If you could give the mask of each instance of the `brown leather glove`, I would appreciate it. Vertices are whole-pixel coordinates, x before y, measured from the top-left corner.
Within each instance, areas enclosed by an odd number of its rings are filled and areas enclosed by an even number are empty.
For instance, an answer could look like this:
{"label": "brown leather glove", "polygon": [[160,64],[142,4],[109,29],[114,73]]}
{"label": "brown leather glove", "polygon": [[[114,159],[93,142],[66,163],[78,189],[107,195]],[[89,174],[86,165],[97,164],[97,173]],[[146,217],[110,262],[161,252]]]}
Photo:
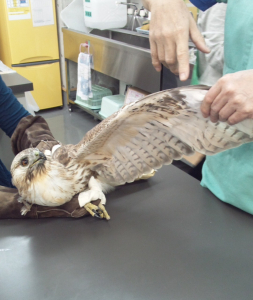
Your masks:
{"label": "brown leather glove", "polygon": [[32,147],[37,147],[41,151],[47,150],[51,150],[53,146],[59,144],[53,136],[51,132],[47,123],[43,117],[39,116],[34,117],[30,115],[21,119],[12,136],[11,137],[11,143],[13,152],[16,156],[20,151]]}
{"label": "brown leather glove", "polygon": [[[69,217],[78,218],[88,214],[85,208],[80,208],[77,195],[69,202],[61,206],[52,207],[33,205],[30,212],[29,212],[24,216],[21,215],[20,211],[23,204],[18,202],[17,200],[19,196],[17,189],[14,188],[0,187],[0,218],[36,218],[59,217]],[[30,115],[21,119],[12,136],[11,139],[12,148],[15,155],[26,148],[35,147],[42,151],[47,150],[51,150],[54,145],[59,144],[55,139],[52,134],[47,123],[43,117],[39,116],[34,117]],[[93,202],[96,206],[101,201],[99,200]]]}
{"label": "brown leather glove", "polygon": [[[0,219],[8,219],[15,218],[13,219],[38,218],[61,217],[66,217],[79,218],[88,214],[87,210],[83,207],[80,207],[78,201],[78,195],[74,196],[72,200],[69,202],[57,207],[50,207],[46,206],[32,205],[31,210],[25,216],[21,215],[20,211],[23,205],[23,204],[18,202],[17,200],[19,196],[17,189],[13,188],[3,187],[0,186]],[[93,201],[93,204],[98,205],[101,200]]]}

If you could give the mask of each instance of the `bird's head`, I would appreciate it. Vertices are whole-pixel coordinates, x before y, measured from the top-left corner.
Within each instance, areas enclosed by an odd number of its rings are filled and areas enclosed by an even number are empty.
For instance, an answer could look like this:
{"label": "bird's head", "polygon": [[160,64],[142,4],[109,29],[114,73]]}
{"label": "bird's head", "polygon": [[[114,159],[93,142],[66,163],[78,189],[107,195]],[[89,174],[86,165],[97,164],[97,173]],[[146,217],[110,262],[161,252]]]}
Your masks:
{"label": "bird's head", "polygon": [[42,152],[35,148],[30,148],[23,151],[16,155],[12,163],[11,168],[12,179],[13,185],[17,187],[19,191],[21,188],[22,190],[22,185],[27,184],[28,182],[30,183],[35,180],[39,178],[37,177],[43,175],[46,171],[45,163],[47,160],[46,156]]}

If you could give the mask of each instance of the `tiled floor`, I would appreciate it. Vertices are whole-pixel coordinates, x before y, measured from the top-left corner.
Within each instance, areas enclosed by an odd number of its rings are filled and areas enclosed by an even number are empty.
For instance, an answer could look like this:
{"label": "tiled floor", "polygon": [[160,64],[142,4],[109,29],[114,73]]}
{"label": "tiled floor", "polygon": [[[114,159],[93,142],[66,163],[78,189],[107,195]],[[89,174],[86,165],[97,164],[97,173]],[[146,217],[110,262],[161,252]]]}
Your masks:
{"label": "tiled floor", "polygon": [[77,107],[74,108],[72,112],[69,112],[68,107],[61,109],[55,109],[43,111],[38,113],[40,115],[44,117],[48,123],[51,130],[53,134],[57,140],[64,144],[75,144],[79,142],[87,132],[99,123],[99,121],[94,120],[94,118],[88,114]]}

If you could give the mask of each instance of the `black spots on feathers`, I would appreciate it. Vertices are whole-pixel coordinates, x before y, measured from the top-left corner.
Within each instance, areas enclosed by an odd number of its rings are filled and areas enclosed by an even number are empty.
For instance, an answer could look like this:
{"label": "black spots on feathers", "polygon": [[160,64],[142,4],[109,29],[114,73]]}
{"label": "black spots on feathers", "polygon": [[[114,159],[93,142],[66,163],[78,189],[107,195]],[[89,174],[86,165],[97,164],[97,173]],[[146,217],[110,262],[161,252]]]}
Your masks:
{"label": "black spots on feathers", "polygon": [[221,138],[216,142],[220,143],[223,139],[224,138]]}
{"label": "black spots on feathers", "polygon": [[26,174],[25,182],[29,182],[33,181],[33,180],[35,177],[34,173],[30,171]]}
{"label": "black spots on feathers", "polygon": [[83,179],[82,177],[78,179],[77,179],[75,183],[76,184],[80,183]]}
{"label": "black spots on feathers", "polygon": [[237,129],[236,129],[231,136],[232,137],[239,132]]}
{"label": "black spots on feathers", "polygon": [[188,115],[184,115],[188,117],[191,116],[189,114],[191,114],[195,115],[199,113],[198,112],[190,109],[187,110],[188,112],[189,113]]}
{"label": "black spots on feathers", "polygon": [[146,138],[146,135],[141,132],[139,132],[139,134]]}
{"label": "black spots on feathers", "polygon": [[78,170],[80,167],[80,165],[78,164],[76,165],[74,170]]}
{"label": "black spots on feathers", "polygon": [[178,115],[179,113],[179,112],[174,110],[170,110],[169,113],[172,115]]}
{"label": "black spots on feathers", "polygon": [[35,165],[27,171],[25,178],[25,182],[33,182],[31,181],[35,180],[39,179],[40,176],[47,173],[47,170],[44,164],[44,160],[43,162],[40,163],[40,162]]}
{"label": "black spots on feathers", "polygon": [[229,130],[229,126],[227,124],[224,129],[223,133],[225,133],[228,128]]}
{"label": "black spots on feathers", "polygon": [[62,165],[67,166],[69,164],[70,160],[70,158],[66,152],[65,153],[61,153],[60,156],[59,154],[57,158],[58,160]]}
{"label": "black spots on feathers", "polygon": [[175,107],[175,109],[181,109],[182,106],[186,106],[186,104],[184,100],[186,97],[186,95],[180,93],[180,91],[173,91],[173,94],[172,92],[170,97],[170,95],[163,96],[164,104],[169,106],[171,107]]}

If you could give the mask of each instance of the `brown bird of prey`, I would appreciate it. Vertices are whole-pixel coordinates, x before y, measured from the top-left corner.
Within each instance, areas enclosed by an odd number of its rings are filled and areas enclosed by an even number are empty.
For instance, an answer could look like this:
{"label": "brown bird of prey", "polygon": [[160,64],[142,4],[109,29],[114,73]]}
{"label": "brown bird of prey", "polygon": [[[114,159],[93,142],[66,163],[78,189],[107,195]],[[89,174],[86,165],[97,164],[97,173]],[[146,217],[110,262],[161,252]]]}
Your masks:
{"label": "brown bird of prey", "polygon": [[[245,120],[240,123],[231,126],[225,122],[212,123],[209,119],[203,118],[200,109],[200,105],[209,88],[205,86],[189,86],[159,92],[148,96],[136,102],[127,105],[89,131],[77,145],[63,145],[55,146],[52,152],[48,151],[42,154],[39,150],[30,148],[21,152],[14,158],[11,168],[13,183],[19,191],[20,199],[25,205],[21,211],[24,215],[29,209],[29,205],[36,204],[50,206],[58,206],[70,201],[75,194],[79,194],[79,204],[87,209],[93,215],[109,218],[104,206],[106,199],[104,194],[119,185],[132,182],[141,176],[172,162],[181,159],[183,155],[190,156],[197,151],[206,155],[212,155],[239,146],[244,143],[253,141],[253,120]],[[90,202],[101,198],[101,203],[98,208]]]}

